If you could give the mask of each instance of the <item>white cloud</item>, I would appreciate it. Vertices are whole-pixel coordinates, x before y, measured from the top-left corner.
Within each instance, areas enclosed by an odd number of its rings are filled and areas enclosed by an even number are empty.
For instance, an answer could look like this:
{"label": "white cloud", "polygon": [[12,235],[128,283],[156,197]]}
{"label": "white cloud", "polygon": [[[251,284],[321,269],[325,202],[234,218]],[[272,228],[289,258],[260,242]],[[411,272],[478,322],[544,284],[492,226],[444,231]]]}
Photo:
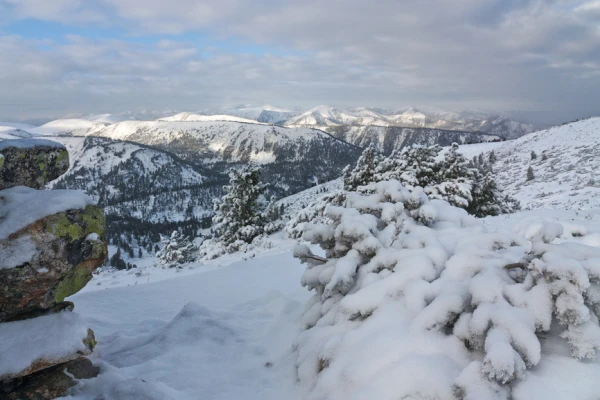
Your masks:
{"label": "white cloud", "polygon": [[[363,0],[245,0],[100,0],[83,2],[78,0],[7,0],[13,7],[13,18],[26,17],[73,23],[84,20],[110,25],[135,35],[197,32],[221,38],[239,38],[252,44],[284,49],[283,55],[256,55],[228,54],[176,41],[176,37],[165,36],[150,47],[124,41],[91,41],[85,38],[70,37],[67,45],[54,45],[44,53],[35,50],[36,43],[25,41],[23,49],[0,47],[0,58],[24,52],[31,74],[51,87],[59,82],[70,82],[73,99],[89,89],[119,97],[117,103],[150,107],[149,102],[175,108],[174,102],[192,101],[189,107],[212,101],[259,101],[306,105],[322,103],[382,105],[416,103],[450,107],[470,107],[553,112],[560,119],[600,112],[600,78],[598,61],[600,57],[600,16],[598,1],[537,0],[437,0],[421,1],[379,0],[375,2]],[[71,106],[91,106],[100,100],[91,96]],[[37,71],[33,66],[38,58],[49,65]],[[0,88],[12,84],[0,76]]]}

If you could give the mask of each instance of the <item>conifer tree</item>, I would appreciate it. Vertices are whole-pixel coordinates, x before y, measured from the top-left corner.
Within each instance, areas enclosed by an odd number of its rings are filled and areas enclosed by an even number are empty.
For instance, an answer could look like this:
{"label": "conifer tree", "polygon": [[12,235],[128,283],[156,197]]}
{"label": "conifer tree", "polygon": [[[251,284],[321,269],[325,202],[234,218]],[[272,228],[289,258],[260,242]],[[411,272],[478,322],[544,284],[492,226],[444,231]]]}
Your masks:
{"label": "conifer tree", "polygon": [[264,228],[268,221],[266,206],[263,195],[267,186],[260,181],[260,169],[248,165],[239,170],[231,170],[229,185],[224,186],[224,194],[221,199],[215,200],[215,208],[216,214],[213,218],[215,238],[231,252],[235,251],[244,243],[251,243],[253,239],[264,233]]}
{"label": "conifer tree", "polygon": [[161,240],[163,247],[157,254],[157,256],[160,260],[161,264],[171,267],[175,266],[177,264],[181,264],[192,260],[191,254],[195,247],[190,242],[188,237],[183,235],[178,231],[173,231],[170,237],[166,237]]}
{"label": "conifer tree", "polygon": [[537,159],[537,153],[536,155],[535,151],[531,151],[531,160],[533,160]]}
{"label": "conifer tree", "polygon": [[530,181],[534,179],[535,178],[534,173],[532,166],[529,166],[528,170],[527,171],[527,181]]}
{"label": "conifer tree", "polygon": [[497,158],[493,150],[492,150],[489,155],[489,162],[490,164],[494,164],[497,160]]}
{"label": "conifer tree", "polygon": [[344,170],[344,188],[347,190],[352,191],[356,190],[359,186],[363,186],[373,182],[377,166],[381,160],[381,157],[372,145],[370,145],[364,150],[357,163],[354,169],[350,169],[348,165]]}

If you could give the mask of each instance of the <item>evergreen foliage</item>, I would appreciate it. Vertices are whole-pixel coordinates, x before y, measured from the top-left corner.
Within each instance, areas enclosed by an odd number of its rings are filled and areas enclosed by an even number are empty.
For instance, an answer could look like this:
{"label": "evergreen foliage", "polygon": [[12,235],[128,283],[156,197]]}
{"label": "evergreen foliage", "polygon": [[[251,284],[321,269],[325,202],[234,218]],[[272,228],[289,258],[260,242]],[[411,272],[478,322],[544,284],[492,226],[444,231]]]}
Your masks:
{"label": "evergreen foliage", "polygon": [[527,181],[530,181],[534,179],[535,178],[534,173],[532,166],[529,166],[528,170],[527,168]]}
{"label": "evergreen foliage", "polygon": [[[296,348],[298,380],[311,388],[311,398],[330,399],[333,382],[343,381],[350,371],[365,371],[353,376],[353,388],[365,398],[382,398],[377,385],[373,385],[372,360],[384,359],[375,374],[402,361],[400,371],[419,365],[427,371],[420,382],[452,387],[456,399],[512,400],[513,382],[526,378],[528,371],[545,359],[552,364],[553,350],[543,350],[544,339],[555,349],[562,339],[575,359],[595,358],[600,345],[600,297],[598,293],[600,274],[597,264],[600,251],[590,245],[575,252],[573,243],[555,243],[563,233],[563,226],[554,222],[536,221],[522,225],[518,231],[491,229],[465,212],[444,202],[428,199],[419,187],[411,190],[393,179],[363,186],[356,192],[348,192],[342,204],[325,207],[322,221],[303,225],[301,238],[321,247],[325,256],[314,255],[307,245],[298,245],[293,255],[307,264],[301,283],[314,294],[306,306],[302,321],[306,329],[300,337]],[[391,385],[384,398],[423,398],[423,385]],[[424,346],[428,360],[436,359],[444,363],[442,368],[433,368],[431,362],[419,364]],[[448,380],[448,365],[459,366],[454,376]],[[362,370],[355,366],[363,360],[370,365]],[[427,398],[455,398],[431,393]],[[450,231],[455,240],[447,240]]]}
{"label": "evergreen foliage", "polygon": [[228,252],[236,251],[245,243],[250,243],[258,236],[276,230],[276,225],[268,223],[275,217],[277,208],[273,199],[267,205],[263,195],[267,188],[266,184],[262,183],[260,179],[261,175],[260,170],[254,166],[248,165],[238,170],[234,169],[230,173],[230,183],[223,188],[225,193],[221,199],[215,201],[214,209],[216,213],[213,218],[215,239],[223,245]]}
{"label": "evergreen foliage", "polygon": [[[346,190],[353,191],[370,183],[396,179],[408,188],[422,187],[430,199],[443,199],[455,206],[465,209],[470,213],[479,217],[512,212],[519,208],[518,202],[502,194],[494,179],[491,163],[486,162],[482,154],[469,162],[458,150],[458,146],[455,142],[444,155],[443,160],[438,159],[442,148],[438,146],[425,147],[417,146],[410,147],[401,152],[395,152],[387,158],[382,158],[371,148],[367,148],[354,169],[346,169],[344,179],[344,186]],[[489,154],[488,159],[495,160],[495,155]]]}
{"label": "evergreen foliage", "polygon": [[344,178],[344,188],[347,190],[355,190],[359,187],[367,184],[373,181],[376,172],[375,170],[382,158],[381,157],[373,145],[369,145],[363,152],[357,162],[355,168],[351,170],[349,165],[343,170]]}
{"label": "evergreen foliage", "polygon": [[170,237],[163,238],[161,242],[164,246],[156,255],[160,260],[161,264],[171,267],[187,262],[192,261],[192,251],[194,250],[194,246],[190,242],[188,237],[183,235],[178,231],[173,231]]}

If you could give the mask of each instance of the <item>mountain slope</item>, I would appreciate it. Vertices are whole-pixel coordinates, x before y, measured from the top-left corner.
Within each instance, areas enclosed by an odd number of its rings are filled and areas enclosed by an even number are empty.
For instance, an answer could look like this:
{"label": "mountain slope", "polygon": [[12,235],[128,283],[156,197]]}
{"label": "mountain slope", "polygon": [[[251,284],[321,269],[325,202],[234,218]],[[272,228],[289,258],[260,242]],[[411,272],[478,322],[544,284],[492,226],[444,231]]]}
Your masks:
{"label": "mountain slope", "polygon": [[183,112],[169,117],[160,118],[159,121],[176,122],[199,122],[222,121],[227,121],[245,123],[257,123],[257,121],[249,119],[228,115],[216,114],[218,115],[203,115],[192,113]]}
{"label": "mountain slope", "polygon": [[339,140],[319,130],[304,128],[286,128],[261,124],[249,124],[234,122],[177,122],[161,121],[139,122],[128,121],[107,126],[94,132],[94,135],[150,145],[174,153],[186,161],[209,168],[217,173],[224,173],[230,167],[240,163],[254,163],[263,165],[263,178],[271,184],[272,191],[280,196],[288,195],[307,188],[318,182],[324,182],[338,177],[345,166],[356,161],[361,152],[359,148]]}
{"label": "mountain slope", "polygon": [[441,146],[448,146],[455,142],[461,144],[500,141],[501,137],[473,132],[456,131],[427,128],[411,128],[395,126],[390,126],[386,127],[380,126],[338,126],[329,128],[330,133],[335,137],[360,147],[366,147],[372,144],[379,151],[387,155],[391,154],[394,150],[398,150],[411,145],[424,145],[429,146],[437,144]]}
{"label": "mountain slope", "polygon": [[84,119],[59,119],[47,123],[39,127],[26,129],[30,133],[37,136],[58,136],[62,135],[79,136],[84,136],[104,127],[106,124],[101,122],[97,122]]}
{"label": "mountain slope", "polygon": [[[600,168],[600,118],[596,117],[529,134],[513,141],[465,146],[461,146],[459,150],[469,158],[484,153],[488,153],[493,150],[498,160],[493,166],[499,183],[504,187],[507,193],[521,201],[523,208],[591,209],[600,207],[600,179],[597,172]],[[534,179],[527,182],[527,170],[530,165],[533,169]],[[531,151],[536,152],[536,159],[532,160]]]}
{"label": "mountain slope", "polygon": [[333,128],[343,126],[394,126],[418,128],[426,128],[457,131],[480,132],[498,136],[505,139],[513,139],[536,130],[536,126],[512,120],[508,117],[487,114],[479,112],[447,112],[438,110],[420,109],[410,107],[394,112],[381,108],[360,108],[340,109],[333,107],[321,105],[287,121],[286,126],[316,127],[329,131]]}
{"label": "mountain slope", "polygon": [[152,244],[159,241],[159,234],[169,234],[176,227],[180,227],[190,234],[196,235],[199,229],[208,227],[213,198],[221,194],[221,187],[225,181],[224,177],[213,174],[163,151],[136,144],[95,137],[60,137],[51,139],[62,143],[68,148],[71,165],[67,173],[48,185],[53,189],[64,188],[81,190],[89,195],[104,208],[107,219],[107,234],[114,244],[123,243],[137,245],[151,251]]}

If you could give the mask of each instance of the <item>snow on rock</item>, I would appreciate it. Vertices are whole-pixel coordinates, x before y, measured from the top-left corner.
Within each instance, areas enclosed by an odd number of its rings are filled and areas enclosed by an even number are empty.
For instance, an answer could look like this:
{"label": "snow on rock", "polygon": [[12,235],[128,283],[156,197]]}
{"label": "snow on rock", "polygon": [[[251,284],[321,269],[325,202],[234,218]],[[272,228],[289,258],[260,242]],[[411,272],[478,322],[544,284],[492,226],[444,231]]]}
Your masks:
{"label": "snow on rock", "polygon": [[7,269],[16,267],[32,261],[39,253],[39,251],[30,236],[22,236],[15,240],[11,241],[4,241],[0,242],[0,254],[2,254],[2,259],[0,259],[0,269]]}
{"label": "snow on rock", "polygon": [[32,364],[37,363],[41,365],[45,363],[52,365],[78,358],[83,354],[89,354],[90,350],[83,340],[88,338],[88,330],[80,315],[70,312],[58,313],[20,321],[0,323],[0,380],[14,376],[20,376],[28,373],[28,369],[36,369]]}
{"label": "snow on rock", "polygon": [[9,189],[3,190],[0,194],[0,240],[6,239],[11,234],[16,232],[34,222],[47,216],[73,209],[83,209],[88,205],[94,204],[92,199],[81,192],[72,190],[41,191],[21,186],[17,186]]}
{"label": "snow on rock", "polygon": [[42,139],[15,139],[11,140],[4,140],[0,141],[0,151],[10,147],[14,147],[22,149],[29,149],[37,147],[66,148],[62,144],[52,140]]}

